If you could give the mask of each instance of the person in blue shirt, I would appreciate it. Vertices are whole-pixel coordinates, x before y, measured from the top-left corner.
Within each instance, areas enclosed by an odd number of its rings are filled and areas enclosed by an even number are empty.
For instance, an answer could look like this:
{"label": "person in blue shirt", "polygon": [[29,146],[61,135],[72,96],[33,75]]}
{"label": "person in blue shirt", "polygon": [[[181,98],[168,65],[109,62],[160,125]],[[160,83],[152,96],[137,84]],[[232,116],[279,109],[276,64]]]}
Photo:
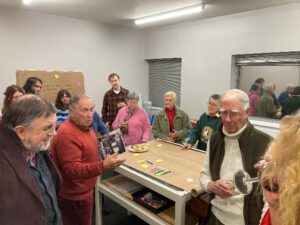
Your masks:
{"label": "person in blue shirt", "polygon": [[101,139],[102,136],[109,133],[109,131],[102,120],[99,115],[96,111],[94,111],[92,127],[96,134],[98,139]]}

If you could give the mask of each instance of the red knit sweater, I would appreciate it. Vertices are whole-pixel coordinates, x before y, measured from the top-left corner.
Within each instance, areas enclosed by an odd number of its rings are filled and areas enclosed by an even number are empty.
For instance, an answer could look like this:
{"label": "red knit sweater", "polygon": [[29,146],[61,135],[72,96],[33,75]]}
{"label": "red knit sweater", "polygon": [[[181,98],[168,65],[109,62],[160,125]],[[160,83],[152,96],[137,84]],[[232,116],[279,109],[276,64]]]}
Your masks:
{"label": "red knit sweater", "polygon": [[63,184],[60,191],[59,196],[65,199],[72,200],[82,200],[90,197],[93,193],[93,188],[96,184],[97,178],[104,170],[102,161],[98,161],[98,146],[95,132],[91,129],[87,131],[82,130],[68,119],[60,126],[57,134],[54,138],[51,149],[52,155],[55,162],[62,176]]}

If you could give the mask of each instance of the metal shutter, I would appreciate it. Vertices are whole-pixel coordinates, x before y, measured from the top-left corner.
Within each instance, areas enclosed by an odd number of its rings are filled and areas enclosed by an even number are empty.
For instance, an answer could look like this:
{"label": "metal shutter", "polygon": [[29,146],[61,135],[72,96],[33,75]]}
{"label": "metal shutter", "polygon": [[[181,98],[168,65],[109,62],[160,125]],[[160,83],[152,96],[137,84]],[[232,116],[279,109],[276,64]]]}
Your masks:
{"label": "metal shutter", "polygon": [[164,100],[163,95],[168,91],[174,91],[177,96],[177,100],[176,104],[180,107],[181,99],[181,58],[172,58],[170,59],[152,59],[146,60],[149,65],[149,96],[151,103],[152,101],[152,106],[157,107],[164,107]]}

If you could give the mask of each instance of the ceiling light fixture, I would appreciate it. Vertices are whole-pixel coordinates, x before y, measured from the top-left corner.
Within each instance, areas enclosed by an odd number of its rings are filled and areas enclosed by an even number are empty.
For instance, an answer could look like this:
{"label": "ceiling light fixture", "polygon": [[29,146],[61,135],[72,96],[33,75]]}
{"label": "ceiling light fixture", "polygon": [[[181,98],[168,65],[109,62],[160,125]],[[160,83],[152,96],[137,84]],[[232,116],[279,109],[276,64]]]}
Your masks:
{"label": "ceiling light fixture", "polygon": [[28,4],[32,3],[32,0],[23,0],[23,4],[28,5]]}
{"label": "ceiling light fixture", "polygon": [[204,4],[199,4],[192,6],[178,9],[161,13],[150,16],[143,17],[141,18],[135,19],[135,24],[138,25],[159,21],[181,16],[188,15],[196,13],[203,11],[204,7]]}

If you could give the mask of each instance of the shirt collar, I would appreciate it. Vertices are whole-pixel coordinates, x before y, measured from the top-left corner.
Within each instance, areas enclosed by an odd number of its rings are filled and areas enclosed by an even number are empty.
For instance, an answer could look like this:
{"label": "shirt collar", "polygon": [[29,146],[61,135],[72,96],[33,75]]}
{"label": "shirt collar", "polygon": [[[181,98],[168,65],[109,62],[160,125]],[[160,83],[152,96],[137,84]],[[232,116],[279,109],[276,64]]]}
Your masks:
{"label": "shirt collar", "polygon": [[117,90],[119,91],[113,89],[113,91],[115,94],[119,94],[121,91],[121,89]]}
{"label": "shirt collar", "polygon": [[80,130],[85,131],[90,131],[92,128],[92,124],[87,128],[80,125],[70,118],[70,122],[79,128]]}

